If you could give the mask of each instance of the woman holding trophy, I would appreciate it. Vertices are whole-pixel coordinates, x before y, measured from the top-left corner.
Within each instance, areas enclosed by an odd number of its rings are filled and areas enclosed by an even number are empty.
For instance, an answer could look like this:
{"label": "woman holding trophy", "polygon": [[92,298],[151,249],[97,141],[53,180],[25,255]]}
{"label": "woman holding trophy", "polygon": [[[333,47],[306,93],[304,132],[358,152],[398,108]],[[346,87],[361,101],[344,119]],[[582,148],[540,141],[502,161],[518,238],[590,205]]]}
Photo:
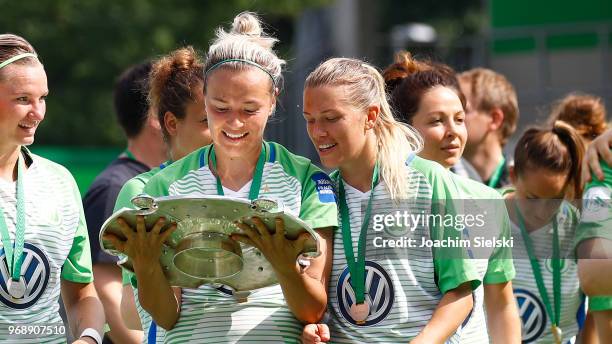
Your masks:
{"label": "woman holding trophy", "polygon": [[138,219],[135,231],[125,222],[120,222],[126,241],[110,234],[105,236],[119,250],[131,258],[137,280],[140,303],[158,325],[168,330],[166,342],[193,342],[220,343],[262,340],[268,342],[299,342],[302,328],[301,322],[316,322],[323,316],[327,301],[326,287],[331,266],[331,248],[332,228],[337,226],[337,209],[329,177],[308,160],[291,153],[279,144],[262,141],[267,119],[273,114],[281,80],[281,69],[285,62],[277,57],[272,48],[276,40],[263,33],[258,18],[250,13],[241,13],[235,18],[230,33],[219,28],[216,39],[210,47],[204,68],[205,74],[204,98],[213,144],[197,150],[159,172],[147,183],[144,192],[153,197],[179,195],[202,196],[220,195],[250,199],[265,198],[279,200],[288,211],[296,215],[318,233],[320,254],[304,271],[296,261],[309,236],[300,235],[296,240],[286,239],[284,221],[276,219],[275,228],[268,228],[260,218],[251,218],[252,225],[237,223],[242,233],[232,234],[231,239],[256,247],[270,263],[279,284],[253,291],[246,301],[239,302],[231,295],[210,286],[177,289],[170,286],[159,260],[163,243],[175,230],[175,226],[159,234],[166,221],[160,219],[147,233],[142,216]]}

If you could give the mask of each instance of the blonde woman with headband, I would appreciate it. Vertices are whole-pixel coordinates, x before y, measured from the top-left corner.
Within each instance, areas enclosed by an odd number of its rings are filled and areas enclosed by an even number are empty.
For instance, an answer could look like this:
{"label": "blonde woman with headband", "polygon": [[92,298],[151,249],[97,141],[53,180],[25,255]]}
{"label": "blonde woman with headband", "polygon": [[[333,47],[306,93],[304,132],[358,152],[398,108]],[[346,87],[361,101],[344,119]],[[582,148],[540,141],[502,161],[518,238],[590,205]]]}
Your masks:
{"label": "blonde woman with headband", "polygon": [[299,343],[303,322],[315,322],[323,315],[327,302],[326,288],[331,264],[331,246],[332,231],[337,225],[337,211],[333,193],[326,188],[331,182],[328,176],[306,159],[295,155],[277,143],[262,141],[266,123],[274,111],[284,61],[277,57],[272,48],[277,40],[263,33],[258,19],[253,13],[241,13],[235,18],[230,32],[219,29],[215,40],[210,47],[205,64],[204,97],[212,144],[197,150],[162,170],[150,179],[143,191],[153,196],[172,195],[224,195],[251,199],[266,197],[281,200],[284,206],[311,226],[321,237],[321,255],[303,272],[295,261],[304,244],[304,237],[293,242],[285,238],[283,222],[277,219],[275,234],[271,234],[261,220],[254,218],[255,227],[239,224],[245,235],[232,235],[233,239],[256,247],[268,259],[280,284],[253,291],[245,302],[240,303],[225,291],[206,286],[194,289],[170,287],[159,263],[160,247],[171,231],[158,235],[163,221],[158,222],[151,232],[144,234],[142,221],[137,227],[138,235],[130,227],[123,228],[129,240],[123,242],[114,237],[109,237],[119,249],[133,259],[140,303],[158,325],[167,330],[165,342],[229,343],[263,341],[269,343]]}
{"label": "blonde woman with headband", "polygon": [[455,333],[472,311],[472,292],[480,283],[475,263],[465,258],[464,249],[442,248],[381,246],[382,239],[396,239],[406,236],[415,241],[453,239],[458,235],[454,228],[444,228],[438,225],[418,226],[412,232],[397,225],[379,227],[380,215],[401,213],[434,214],[445,210],[453,214],[455,210],[450,205],[452,198],[460,198],[453,178],[441,165],[415,156],[422,146],[422,140],[413,128],[395,121],[387,102],[383,77],[371,66],[356,59],[334,58],[324,62],[307,77],[304,93],[304,115],[309,135],[325,167],[337,170],[330,176],[337,187],[341,229],[334,233],[334,256],[329,286],[329,309],[326,324],[313,324],[306,327],[303,336],[304,342],[364,343],[383,342],[439,343],[460,340]]}
{"label": "blonde woman with headband", "polygon": [[[48,91],[46,73],[33,47],[24,38],[11,34],[0,34],[0,261],[0,340],[4,343],[39,343],[43,337],[30,334],[33,326],[38,325],[37,330],[43,331],[45,343],[65,343],[65,332],[71,330],[77,343],[102,344],[101,335],[104,322],[104,313],[94,287],[89,241],[79,191],[71,174],[63,167],[30,152],[26,147],[33,143],[36,129],[45,116]],[[60,289],[71,328],[65,329],[59,313]]]}

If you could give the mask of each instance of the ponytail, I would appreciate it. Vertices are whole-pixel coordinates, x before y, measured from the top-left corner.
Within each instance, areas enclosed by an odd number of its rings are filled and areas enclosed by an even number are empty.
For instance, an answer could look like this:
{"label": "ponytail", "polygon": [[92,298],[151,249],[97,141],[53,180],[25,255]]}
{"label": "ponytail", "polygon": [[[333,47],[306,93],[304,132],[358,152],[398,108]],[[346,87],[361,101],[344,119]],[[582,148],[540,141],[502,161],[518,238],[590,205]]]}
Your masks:
{"label": "ponytail", "polygon": [[572,188],[566,194],[566,199],[573,198],[578,199],[582,197],[581,168],[585,150],[581,138],[573,128],[563,121],[555,121],[551,127],[547,128],[531,128],[526,131],[519,140],[515,149],[515,168],[516,174],[520,176],[530,169],[542,168],[551,171],[559,173],[567,173],[566,183]]}

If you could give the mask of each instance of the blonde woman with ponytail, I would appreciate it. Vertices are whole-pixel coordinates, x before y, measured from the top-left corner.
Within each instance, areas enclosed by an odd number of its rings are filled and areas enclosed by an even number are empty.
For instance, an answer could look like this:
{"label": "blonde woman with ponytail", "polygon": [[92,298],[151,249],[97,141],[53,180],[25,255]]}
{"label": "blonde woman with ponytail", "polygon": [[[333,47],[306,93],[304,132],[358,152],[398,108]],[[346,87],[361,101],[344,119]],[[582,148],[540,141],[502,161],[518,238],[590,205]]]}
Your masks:
{"label": "blonde woman with ponytail", "polygon": [[169,343],[234,343],[239,342],[298,343],[304,322],[316,322],[324,313],[327,302],[326,288],[331,264],[331,254],[327,248],[331,241],[333,228],[337,227],[337,209],[329,177],[305,158],[294,155],[278,143],[262,141],[267,120],[273,114],[282,78],[281,71],[285,61],[277,57],[272,48],[277,40],[264,34],[259,20],[254,14],[246,12],[235,17],[231,31],[218,30],[216,39],[210,47],[204,66],[204,100],[212,144],[196,150],[157,173],[145,186],[144,192],[153,196],[178,195],[225,195],[249,199],[270,198],[280,200],[286,209],[297,215],[320,234],[321,256],[312,260],[308,269],[301,269],[296,260],[303,248],[305,236],[291,241],[284,236],[284,225],[280,219],[276,221],[274,234],[259,218],[252,219],[256,226],[238,225],[245,233],[231,235],[232,239],[257,248],[269,261],[280,284],[252,291],[246,298],[234,294],[228,289],[203,285],[196,289],[170,287],[159,262],[161,244],[172,231],[158,234],[162,221],[145,234],[142,223],[138,225],[139,236],[129,227],[123,227],[129,239],[121,242],[115,237],[107,238],[133,260],[140,304],[158,325],[166,329],[165,341]]}
{"label": "blonde woman with ponytail", "polygon": [[[465,258],[462,248],[429,248],[420,246],[422,240],[443,240],[457,237],[457,230],[436,225],[418,226],[412,230],[402,229],[401,224],[381,226],[381,216],[392,214],[435,214],[444,210],[452,212],[452,207],[444,208],[459,193],[451,176],[441,165],[415,156],[423,145],[422,140],[412,127],[395,121],[387,102],[383,77],[371,66],[356,59],[334,58],[322,63],[306,80],[304,94],[304,115],[309,135],[325,167],[336,169],[331,178],[336,185],[341,225],[334,238],[335,252],[329,289],[329,308],[326,323],[306,325],[302,340],[307,343],[326,341],[337,343],[399,342],[428,343],[458,342],[459,338],[455,333],[472,309],[472,290],[480,284],[475,264]],[[384,239],[396,240],[409,235],[416,244],[406,247],[381,246]]]}

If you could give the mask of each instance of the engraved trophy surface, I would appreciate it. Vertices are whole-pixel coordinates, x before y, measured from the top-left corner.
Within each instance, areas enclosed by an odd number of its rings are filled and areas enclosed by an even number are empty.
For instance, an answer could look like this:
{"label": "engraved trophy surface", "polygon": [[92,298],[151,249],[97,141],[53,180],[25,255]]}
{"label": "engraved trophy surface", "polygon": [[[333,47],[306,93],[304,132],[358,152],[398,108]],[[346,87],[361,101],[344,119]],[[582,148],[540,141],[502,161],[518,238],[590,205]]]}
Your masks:
{"label": "engraved trophy surface", "polygon": [[168,239],[162,249],[160,263],[171,286],[196,288],[204,283],[215,286],[224,285],[236,292],[244,292],[276,284],[277,280],[271,265],[255,247],[245,245],[231,239],[230,234],[243,232],[233,223],[238,220],[253,226],[251,218],[255,216],[260,217],[271,231],[275,229],[274,220],[278,217],[283,218],[287,238],[294,241],[303,231],[310,235],[304,251],[298,259],[302,263],[305,259],[317,257],[320,253],[317,235],[306,223],[293,214],[283,209],[282,205],[273,200],[261,198],[251,201],[223,196],[192,197],[188,196],[169,196],[156,198],[144,194],[133,197],[132,202],[137,209],[124,208],[116,212],[104,223],[100,232],[100,243],[103,251],[123,258],[118,264],[133,272],[132,262],[113,247],[112,243],[102,238],[105,233],[112,233],[125,241],[125,238],[116,221],[120,216],[135,229],[137,215],[144,215],[146,227],[150,229],[160,217],[166,218],[167,223],[161,231],[167,230],[173,222],[177,223],[177,229]]}

